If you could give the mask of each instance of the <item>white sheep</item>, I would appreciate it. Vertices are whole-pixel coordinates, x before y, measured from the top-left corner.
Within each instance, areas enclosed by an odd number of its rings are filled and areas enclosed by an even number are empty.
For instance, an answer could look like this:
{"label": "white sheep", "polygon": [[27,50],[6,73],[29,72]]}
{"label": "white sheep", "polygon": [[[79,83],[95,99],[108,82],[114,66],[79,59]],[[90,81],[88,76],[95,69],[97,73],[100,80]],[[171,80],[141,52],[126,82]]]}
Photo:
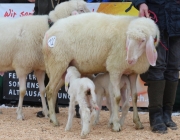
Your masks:
{"label": "white sheep", "polygon": [[[113,89],[112,93],[114,96],[112,104],[113,108],[112,112],[113,116],[113,131],[120,131],[121,127],[118,116],[119,102],[121,98],[120,91],[120,79],[123,74],[129,74],[133,103],[137,103],[137,96],[136,83],[137,75],[146,72],[150,65],[156,65],[157,53],[155,48],[159,42],[159,30],[154,21],[148,18],[142,17],[111,15],[100,13],[86,13],[77,16],[73,16],[57,21],[54,26],[47,31],[43,43],[43,51],[47,73],[50,79],[46,89],[50,113],[50,119],[54,125],[59,125],[54,109],[55,96],[57,96],[57,91],[54,87],[60,87],[64,84],[63,75],[69,65],[75,66],[79,70],[81,74],[88,74],[109,72],[111,82]],[[137,129],[142,129],[143,127],[137,112],[137,105],[134,104],[133,120]],[[51,48],[48,44],[48,40],[53,37],[56,37]]]}
{"label": "white sheep", "polygon": [[50,28],[49,25],[55,22],[59,19],[67,17],[71,15],[80,13],[89,12],[86,6],[86,2],[82,0],[72,0],[67,2],[64,2],[56,6],[56,8],[47,15],[28,16],[15,19],[0,18],[0,37],[1,35],[0,42],[0,73],[6,71],[15,70],[16,74],[19,79],[19,89],[20,93],[19,98],[19,102],[17,110],[17,119],[24,119],[23,115],[22,110],[23,99],[26,92],[26,78],[29,73],[33,71],[36,76],[38,81],[42,104],[43,108],[43,112],[47,118],[48,114],[48,111],[45,100],[45,88],[44,84],[45,70],[44,60],[42,52],[42,42],[46,31]]}
{"label": "white sheep", "polygon": [[[107,108],[108,108],[110,112],[110,117],[111,115],[109,122],[109,127],[112,122],[112,113],[111,102],[112,96],[111,91],[113,90],[110,81],[110,77],[108,73],[100,73],[94,77],[93,81],[95,85],[95,91],[97,100],[97,104],[100,109],[102,106],[102,101],[103,97],[106,97],[106,102]],[[128,112],[129,108],[129,99],[131,94],[130,83],[128,76],[124,75],[123,74],[120,80],[120,87],[122,99],[123,102],[121,102],[122,104],[122,114],[120,119],[120,123],[122,127],[123,126],[125,118]],[[95,124],[99,123],[99,116],[100,110],[97,110],[96,113]]]}
{"label": "white sheep", "polygon": [[[74,114],[74,107],[77,101],[78,105],[79,103],[81,117],[82,129],[81,134],[81,138],[85,138],[88,133],[90,132],[90,128],[93,122],[94,122],[95,114],[96,113],[95,110],[99,108],[98,107],[96,103],[95,86],[93,82],[93,81],[88,78],[81,78],[81,74],[79,72],[76,68],[71,66],[71,67],[68,68],[67,71],[65,78],[65,89],[68,93],[70,96],[69,111],[68,115],[68,119],[65,130],[68,131],[70,130],[72,126],[72,122]],[[69,90],[68,87],[69,83],[70,85]]]}

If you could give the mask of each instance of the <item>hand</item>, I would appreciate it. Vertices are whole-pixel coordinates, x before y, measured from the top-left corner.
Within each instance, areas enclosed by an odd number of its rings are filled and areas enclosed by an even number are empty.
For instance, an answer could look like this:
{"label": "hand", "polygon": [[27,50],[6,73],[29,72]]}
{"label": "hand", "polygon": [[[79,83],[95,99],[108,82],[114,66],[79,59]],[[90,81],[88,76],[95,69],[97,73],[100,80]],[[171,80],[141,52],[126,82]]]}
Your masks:
{"label": "hand", "polygon": [[140,4],[139,9],[139,17],[145,17],[149,18],[148,7],[145,3],[141,3],[143,4]]}
{"label": "hand", "polygon": [[28,0],[29,2],[34,3],[36,1],[34,0]]}

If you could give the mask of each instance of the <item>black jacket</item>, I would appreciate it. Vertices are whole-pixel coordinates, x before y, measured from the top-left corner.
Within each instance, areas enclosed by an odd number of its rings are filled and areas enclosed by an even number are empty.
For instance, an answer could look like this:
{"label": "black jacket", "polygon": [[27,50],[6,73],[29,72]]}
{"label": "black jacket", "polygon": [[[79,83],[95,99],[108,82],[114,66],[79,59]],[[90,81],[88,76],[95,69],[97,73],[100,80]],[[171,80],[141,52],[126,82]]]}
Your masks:
{"label": "black jacket", "polygon": [[67,1],[69,0],[52,0],[54,5],[54,6],[53,8],[52,2],[51,4],[51,0],[35,0],[34,15],[48,15],[50,11],[54,10],[54,8],[55,7],[58,3],[58,1],[60,2],[59,3],[66,1]]}
{"label": "black jacket", "polygon": [[31,3],[27,0],[0,0],[0,3]]}
{"label": "black jacket", "polygon": [[146,3],[148,6],[149,10],[153,11],[156,15],[158,19],[158,21],[157,23],[160,29],[160,31],[165,30],[167,30],[170,37],[171,36],[180,36],[180,0],[132,0],[132,2],[135,8],[139,9],[139,5],[143,3]]}

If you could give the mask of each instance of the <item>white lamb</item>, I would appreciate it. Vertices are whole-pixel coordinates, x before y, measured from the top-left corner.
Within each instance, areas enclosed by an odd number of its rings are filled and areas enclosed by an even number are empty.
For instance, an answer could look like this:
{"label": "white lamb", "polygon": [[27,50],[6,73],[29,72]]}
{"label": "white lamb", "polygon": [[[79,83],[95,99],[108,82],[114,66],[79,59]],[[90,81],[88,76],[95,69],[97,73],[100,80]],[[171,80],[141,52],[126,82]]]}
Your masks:
{"label": "white lamb", "polygon": [[[159,30],[154,21],[148,18],[142,17],[111,15],[100,13],[87,13],[76,16],[73,16],[57,21],[53,27],[46,32],[46,36],[43,41],[43,52],[45,60],[46,70],[50,80],[46,88],[47,95],[50,112],[50,119],[54,125],[59,125],[54,109],[54,102],[58,92],[57,89],[64,84],[63,75],[69,65],[75,66],[79,70],[81,74],[88,74],[109,72],[111,82],[113,89],[112,93],[114,96],[114,101],[112,104],[113,124],[112,131],[120,131],[121,127],[118,115],[119,107],[119,102],[121,98],[120,89],[120,79],[123,74],[129,74],[131,89],[133,97],[133,102],[137,103],[137,96],[136,83],[137,75],[146,72],[150,65],[155,65],[157,57],[156,47],[159,41]],[[137,129],[143,128],[142,124],[140,121],[137,111],[134,110],[133,117]],[[47,43],[52,37],[56,37],[51,48]]]}
{"label": "white lamb", "polygon": [[19,98],[19,102],[17,110],[17,119],[24,119],[23,115],[22,110],[23,99],[26,92],[26,78],[29,73],[33,71],[36,76],[38,81],[42,104],[43,108],[43,112],[47,118],[48,112],[45,100],[45,88],[44,84],[45,70],[44,60],[42,52],[42,42],[46,31],[50,28],[50,24],[54,23],[59,19],[67,17],[71,15],[80,13],[89,12],[86,6],[86,2],[82,0],[71,0],[73,1],[64,2],[56,6],[56,8],[48,15],[32,16],[28,16],[15,19],[1,18],[0,19],[0,73],[6,71],[15,70],[18,78],[19,78],[19,89],[20,93]]}
{"label": "white lamb", "polygon": [[[68,131],[70,130],[72,126],[72,122],[74,114],[74,107],[77,101],[78,105],[79,103],[80,110],[82,127],[81,136],[83,138],[90,132],[90,128],[93,122],[94,122],[95,114],[96,113],[95,110],[99,108],[98,107],[96,103],[95,86],[93,82],[93,81],[88,78],[81,78],[81,74],[79,72],[76,68],[71,66],[67,69],[67,73],[65,77],[65,89],[68,93],[70,96],[69,111],[68,115],[68,119],[65,130]],[[68,89],[68,85],[70,84],[69,91]]]}
{"label": "white lamb", "polygon": [[[111,117],[109,121],[109,126],[112,122],[112,113],[111,102],[112,96],[111,91],[113,91],[112,86],[110,81],[110,77],[108,73],[101,73],[94,77],[93,81],[95,85],[95,90],[97,101],[98,107],[101,108],[102,106],[102,101],[103,97],[106,97],[106,104],[110,112],[110,115]],[[123,74],[120,80],[120,87],[122,99],[123,100],[122,105],[122,114],[120,119],[120,123],[122,127],[125,119],[129,109],[129,99],[131,94],[130,83],[128,76],[124,75]],[[95,124],[99,123],[99,116],[100,110],[97,110],[96,113]]]}

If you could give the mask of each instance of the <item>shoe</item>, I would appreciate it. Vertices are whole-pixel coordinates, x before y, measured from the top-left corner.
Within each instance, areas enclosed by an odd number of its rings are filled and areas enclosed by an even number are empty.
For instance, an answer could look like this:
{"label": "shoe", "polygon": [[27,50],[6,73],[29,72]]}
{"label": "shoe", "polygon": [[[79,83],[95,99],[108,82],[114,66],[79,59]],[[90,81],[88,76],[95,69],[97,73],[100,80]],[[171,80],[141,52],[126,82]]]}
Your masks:
{"label": "shoe", "polygon": [[161,110],[159,109],[153,109],[155,110],[151,109],[149,111],[150,125],[152,132],[164,134],[167,133],[167,127],[164,122],[163,120],[163,116],[162,109]]}
{"label": "shoe", "polygon": [[45,117],[45,116],[42,111],[38,111],[40,112],[37,112],[37,117],[41,118]]}
{"label": "shoe", "polygon": [[165,91],[164,89],[163,105],[163,119],[166,126],[173,130],[177,130],[177,124],[174,122],[173,121],[171,116],[172,114],[173,107],[175,100],[176,94],[178,83],[178,81],[172,82],[174,81],[167,81],[166,79]]}

